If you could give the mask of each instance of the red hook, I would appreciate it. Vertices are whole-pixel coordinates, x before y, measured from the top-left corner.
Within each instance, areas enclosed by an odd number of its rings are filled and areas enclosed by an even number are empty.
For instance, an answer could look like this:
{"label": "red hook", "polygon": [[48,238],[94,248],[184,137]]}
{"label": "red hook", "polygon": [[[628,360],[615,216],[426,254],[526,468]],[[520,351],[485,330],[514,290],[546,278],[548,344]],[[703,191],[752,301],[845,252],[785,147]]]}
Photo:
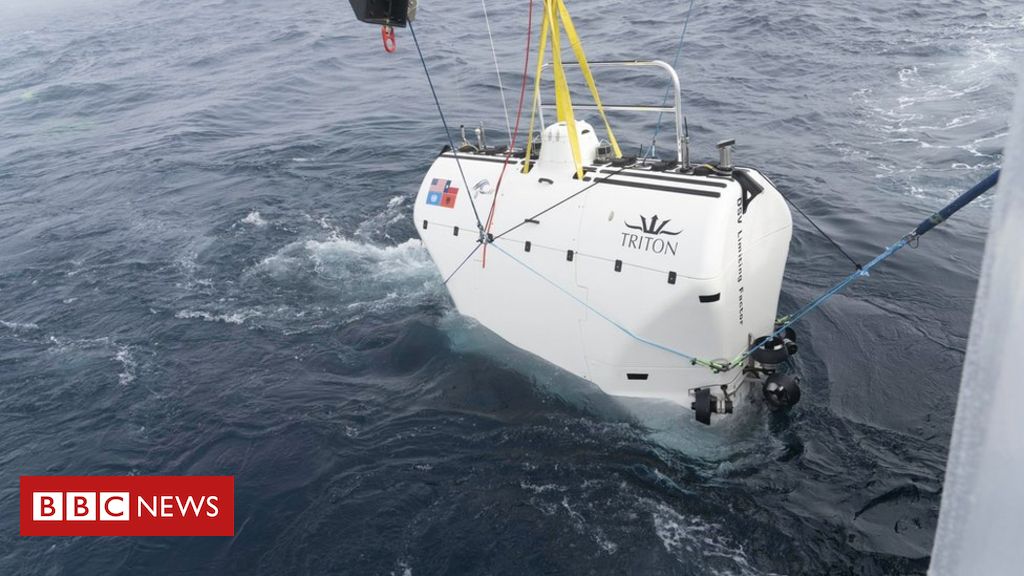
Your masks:
{"label": "red hook", "polygon": [[381,28],[381,34],[384,48],[387,53],[393,53],[396,51],[397,47],[394,28],[388,25],[383,25]]}

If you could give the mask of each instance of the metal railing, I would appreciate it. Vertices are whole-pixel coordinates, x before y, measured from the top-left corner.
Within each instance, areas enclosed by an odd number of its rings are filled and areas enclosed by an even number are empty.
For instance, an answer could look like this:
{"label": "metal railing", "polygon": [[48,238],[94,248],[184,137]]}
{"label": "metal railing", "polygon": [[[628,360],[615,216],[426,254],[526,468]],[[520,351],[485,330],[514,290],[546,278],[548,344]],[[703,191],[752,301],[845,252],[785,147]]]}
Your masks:
{"label": "metal railing", "polygon": [[[589,62],[590,68],[631,67],[653,67],[660,68],[668,74],[672,82],[674,98],[674,106],[635,105],[602,105],[603,110],[611,112],[624,111],[656,112],[661,113],[673,113],[675,117],[677,162],[684,168],[689,168],[689,160],[688,139],[684,132],[680,81],[677,73],[672,66],[661,60],[652,61],[603,61]],[[544,104],[539,98],[538,103],[541,125],[545,126],[543,108],[555,108],[555,104]],[[580,105],[574,104],[572,108],[580,110],[598,110],[597,104],[586,104]],[[564,65],[579,66],[579,62],[565,62]],[[551,63],[544,63],[542,70],[549,67]]]}

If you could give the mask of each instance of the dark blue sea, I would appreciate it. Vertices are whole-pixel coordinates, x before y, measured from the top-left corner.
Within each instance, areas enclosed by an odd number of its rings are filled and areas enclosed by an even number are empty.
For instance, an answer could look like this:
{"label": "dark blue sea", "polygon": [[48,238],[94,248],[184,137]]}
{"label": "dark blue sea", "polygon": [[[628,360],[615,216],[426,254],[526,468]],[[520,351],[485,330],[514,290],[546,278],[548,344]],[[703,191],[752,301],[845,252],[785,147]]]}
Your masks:
{"label": "dark blue sea", "polygon": [[[653,402],[621,401],[514,348],[456,313],[410,219],[415,189],[446,140],[408,30],[398,30],[398,53],[384,54],[377,28],[356,22],[343,0],[4,0],[0,8],[0,575],[310,574],[399,575],[468,574],[924,574],[928,564],[990,204],[984,199],[799,324],[803,401],[786,415],[755,407],[717,427],[701,428],[687,411]],[[695,159],[713,159],[715,141],[735,137],[737,163],[758,167],[861,262],[999,165],[1017,64],[1024,58],[1024,5],[1015,0],[696,1],[678,66]],[[18,476],[65,475],[235,475],[236,535],[232,538],[23,538],[18,535]],[[504,143],[505,123],[480,3],[422,0],[416,30],[450,123],[485,123],[492,143]],[[591,59],[672,59],[689,2],[568,1]],[[798,214],[780,311],[794,310],[853,267]],[[490,1],[490,16],[510,108],[518,96],[528,2]],[[660,101],[665,85],[653,77],[598,76],[605,101]],[[649,144],[656,117],[628,115],[611,118],[630,149]]]}

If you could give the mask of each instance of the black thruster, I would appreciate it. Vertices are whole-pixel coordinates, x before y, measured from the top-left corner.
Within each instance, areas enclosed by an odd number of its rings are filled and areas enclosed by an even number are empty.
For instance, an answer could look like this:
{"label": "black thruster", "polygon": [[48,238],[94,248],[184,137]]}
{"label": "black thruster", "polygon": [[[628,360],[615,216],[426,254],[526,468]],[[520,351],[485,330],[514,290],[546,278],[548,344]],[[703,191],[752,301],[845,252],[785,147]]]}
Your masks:
{"label": "black thruster", "polygon": [[693,409],[696,413],[696,420],[706,425],[710,425],[711,421],[711,391],[706,388],[700,388],[695,391],[695,401],[693,404]]}
{"label": "black thruster", "polygon": [[567,261],[572,262],[574,259],[574,251],[572,250],[568,250],[566,256]]}
{"label": "black thruster", "polygon": [[458,236],[459,234],[459,228],[458,226],[454,226],[453,229],[453,234],[454,236]]}
{"label": "black thruster", "polygon": [[526,252],[530,252],[531,250],[532,245],[530,241],[525,241],[524,246],[525,253]]}
{"label": "black thruster", "polygon": [[672,285],[676,284],[677,276],[676,272],[673,271],[668,273],[668,283]]}
{"label": "black thruster", "polygon": [[616,260],[614,266],[615,271],[617,272],[621,272],[622,268],[622,261],[620,260]]}

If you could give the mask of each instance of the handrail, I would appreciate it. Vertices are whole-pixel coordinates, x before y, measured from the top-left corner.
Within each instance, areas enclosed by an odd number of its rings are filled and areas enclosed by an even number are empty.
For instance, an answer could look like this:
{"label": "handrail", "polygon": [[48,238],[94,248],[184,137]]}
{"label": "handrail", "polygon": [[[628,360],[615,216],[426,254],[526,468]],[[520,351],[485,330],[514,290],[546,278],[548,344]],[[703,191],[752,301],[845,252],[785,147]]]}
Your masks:
{"label": "handrail", "polygon": [[[677,73],[672,66],[661,60],[642,61],[636,60],[628,61],[593,61],[589,62],[590,67],[657,67],[668,73],[674,88],[674,107],[637,105],[603,105],[604,109],[610,111],[640,111],[665,113],[673,112],[675,117],[677,160],[683,168],[689,168],[689,159],[688,140],[683,131],[683,124],[682,103],[680,81]],[[553,108],[554,104],[545,104],[538,98],[538,103],[541,125],[545,125],[543,113],[543,108]],[[582,110],[598,110],[597,105],[574,105],[574,108]],[[579,62],[563,62],[563,65],[574,65],[579,66]],[[541,70],[550,67],[550,63],[544,63]]]}

